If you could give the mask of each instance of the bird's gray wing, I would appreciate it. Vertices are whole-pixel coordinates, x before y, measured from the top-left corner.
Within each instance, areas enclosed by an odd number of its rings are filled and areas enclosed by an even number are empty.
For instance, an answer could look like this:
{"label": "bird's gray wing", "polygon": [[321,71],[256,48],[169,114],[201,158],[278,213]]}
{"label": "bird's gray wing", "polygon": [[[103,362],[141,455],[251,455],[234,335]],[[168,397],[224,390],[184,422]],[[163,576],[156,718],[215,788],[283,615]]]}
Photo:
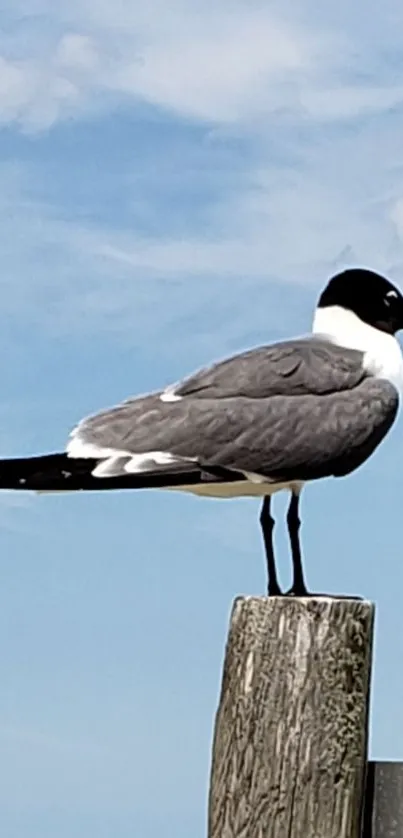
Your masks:
{"label": "bird's gray wing", "polygon": [[361,464],[379,444],[394,421],[398,405],[398,394],[394,387],[386,381],[368,377],[352,390],[327,395],[277,396],[259,399],[232,396],[224,399],[194,398],[190,397],[171,402],[162,402],[157,394],[138,399],[84,420],[78,430],[80,441],[96,450],[118,454],[112,472],[105,471],[104,476],[125,472],[153,472],[161,466],[168,472],[190,462],[203,467],[221,467],[239,472],[252,472],[270,480],[309,479],[346,473]]}
{"label": "bird's gray wing", "polygon": [[277,395],[285,395],[324,394],[354,388],[365,376],[362,364],[364,353],[339,347],[320,337],[310,336],[252,349],[201,370],[166,389],[164,398],[172,398],[180,396],[190,396],[200,398],[230,398],[234,396],[244,396],[250,398],[261,398]]}

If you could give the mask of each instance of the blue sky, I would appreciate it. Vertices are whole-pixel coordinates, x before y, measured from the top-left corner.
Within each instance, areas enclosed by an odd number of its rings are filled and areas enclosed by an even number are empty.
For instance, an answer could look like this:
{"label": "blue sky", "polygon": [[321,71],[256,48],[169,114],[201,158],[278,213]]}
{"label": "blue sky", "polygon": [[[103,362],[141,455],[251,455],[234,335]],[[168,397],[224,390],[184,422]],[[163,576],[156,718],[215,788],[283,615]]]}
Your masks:
{"label": "blue sky", "polygon": [[[362,1],[319,7],[309,0],[277,3],[237,2],[86,0],[63,2],[6,0],[2,3],[0,46],[0,339],[2,387],[0,438],[2,456],[61,450],[77,419],[135,393],[165,385],[218,356],[308,330],[316,295],[331,273],[348,264],[365,264],[385,272],[403,287],[403,9],[393,0],[367,10]],[[229,612],[235,595],[264,592],[265,579],[256,501],[212,501],[161,493],[42,497],[3,493],[0,497],[0,817],[5,838],[121,838],[204,837],[210,747]],[[345,481],[327,481],[308,488],[303,498],[305,560],[309,584],[314,589],[361,594],[377,602],[376,645],[371,730],[371,755],[403,760],[403,746],[395,732],[401,728],[403,677],[395,664],[403,655],[401,504],[403,493],[402,421],[367,465]],[[285,499],[277,498],[279,525],[276,534],[284,582],[288,582],[287,548],[282,521]]]}

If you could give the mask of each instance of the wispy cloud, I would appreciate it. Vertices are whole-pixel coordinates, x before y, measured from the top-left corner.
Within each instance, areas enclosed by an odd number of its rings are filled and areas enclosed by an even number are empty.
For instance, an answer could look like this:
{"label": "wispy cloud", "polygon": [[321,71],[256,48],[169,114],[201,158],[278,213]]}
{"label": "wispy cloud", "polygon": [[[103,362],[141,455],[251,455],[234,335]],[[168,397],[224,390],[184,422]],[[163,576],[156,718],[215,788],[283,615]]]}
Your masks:
{"label": "wispy cloud", "polygon": [[[64,8],[47,2],[36,3],[36,11],[26,16],[24,4],[8,4],[9,25],[0,41],[0,119],[5,123],[14,121],[29,131],[44,130],[61,119],[88,114],[98,109],[113,109],[127,98],[155,105],[184,117],[216,124],[245,124],[273,115],[293,114],[304,119],[345,119],[370,111],[383,111],[402,101],[402,89],[392,76],[381,86],[374,83],[369,72],[362,75],[362,70],[371,66],[366,54],[366,33],[321,23],[319,16],[299,16],[296,9],[279,6],[268,9],[259,3],[232,2],[226,6],[176,0],[168,6],[156,0],[147,4],[120,2],[111,6],[91,0],[85,3],[72,3]],[[358,67],[359,74],[352,84],[351,75]],[[20,28],[16,34],[15,23],[22,17]]]}
{"label": "wispy cloud", "polygon": [[[376,75],[381,50],[370,57],[368,27],[356,28],[354,16],[330,20],[324,15],[313,16],[308,4],[298,13],[292,3],[268,9],[258,3],[233,2],[227,7],[177,0],[168,7],[159,0],[146,4],[84,1],[57,8],[46,0],[38,0],[27,17],[23,2],[8,6],[8,23],[0,40],[0,120],[40,137],[60,122],[68,129],[73,116],[90,126],[93,149],[103,148],[95,169],[90,146],[79,169],[75,165],[74,146],[70,144],[68,161],[61,156],[50,167],[49,154],[38,163],[5,163],[0,172],[0,240],[3,262],[1,282],[3,315],[16,313],[59,333],[105,329],[127,335],[135,321],[137,338],[172,325],[201,306],[216,305],[225,295],[224,284],[230,281],[244,313],[252,309],[254,292],[264,299],[264,281],[319,287],[325,274],[346,263],[362,262],[396,274],[401,268],[402,153],[396,138],[401,135],[403,86],[389,68]],[[132,116],[136,130],[127,122],[119,134],[122,149],[101,142],[110,110]],[[147,141],[138,141],[138,129],[148,118],[141,105],[161,115],[147,124]],[[382,49],[393,48],[393,28],[382,22],[385,39]],[[263,307],[253,315],[257,333],[264,327]],[[57,189],[53,172],[71,172]],[[155,313],[163,286],[166,304]],[[112,193],[114,197],[113,213],[106,217]],[[66,212],[66,190],[72,207]],[[168,127],[174,125],[177,132],[170,137]]]}
{"label": "wispy cloud", "polygon": [[[13,173],[7,168],[0,173],[0,245],[2,253],[2,317],[28,318],[55,335],[107,330],[125,338],[130,334],[139,341],[168,327],[174,341],[176,321],[209,303],[216,310],[218,298],[226,299],[228,283],[232,284],[231,297],[247,321],[248,313],[258,332],[278,324],[278,313],[271,313],[269,282],[306,286],[308,301],[333,269],[349,263],[371,264],[398,277],[401,268],[402,204],[403,183],[396,175],[403,158],[392,133],[400,131],[400,115],[391,127],[379,127],[375,135],[363,125],[358,136],[330,135],[305,148],[284,136],[283,154],[288,162],[278,163],[278,149],[261,149],[246,159],[238,190],[227,190],[218,175],[215,191],[204,200],[203,220],[184,202],[173,231],[164,193],[147,192],[147,174],[134,210],[120,214],[120,225],[105,223],[94,206],[88,209],[88,219],[79,219],[86,204],[77,206],[77,219],[68,217],[62,208],[63,194],[47,203],[42,197],[51,186],[46,168],[22,167]],[[176,169],[176,190],[180,197],[186,175]],[[134,186],[129,176],[129,186],[123,187],[122,204]],[[379,155],[380,146],[393,150],[389,158]],[[257,296],[263,301],[268,293],[266,309],[256,305]],[[108,201],[107,186],[102,200]],[[291,308],[291,290],[287,306]]]}
{"label": "wispy cloud", "polygon": [[157,3],[151,3],[147,14],[135,3],[130,13],[124,8],[124,19],[114,16],[111,20],[94,6],[84,13],[72,10],[67,26],[74,27],[63,32],[63,17],[49,6],[47,15],[48,35],[38,55],[36,19],[26,21],[26,40],[16,41],[4,38],[0,69],[0,117],[3,122],[17,122],[28,130],[45,129],[56,121],[97,105],[98,96],[128,96],[155,104],[189,117],[221,123],[236,121],[281,106],[281,85],[304,73],[312,72],[317,64],[315,38],[282,23],[260,9],[250,11],[234,8],[232,12],[211,8],[209,15],[202,14],[195,4],[174,4],[169,13]]}

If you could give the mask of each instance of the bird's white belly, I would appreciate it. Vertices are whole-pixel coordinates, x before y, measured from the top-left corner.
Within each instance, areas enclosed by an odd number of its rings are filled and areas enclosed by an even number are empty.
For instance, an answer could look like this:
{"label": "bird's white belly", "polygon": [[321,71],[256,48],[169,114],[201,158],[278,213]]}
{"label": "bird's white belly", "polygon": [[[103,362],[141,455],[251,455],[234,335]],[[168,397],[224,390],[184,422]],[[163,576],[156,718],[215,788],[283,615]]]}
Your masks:
{"label": "bird's white belly", "polygon": [[261,497],[271,495],[277,492],[284,490],[299,492],[303,484],[297,481],[286,483],[255,482],[247,480],[224,483],[207,483],[203,484],[166,487],[168,491],[177,491],[189,493],[202,497],[229,499],[239,497]]}

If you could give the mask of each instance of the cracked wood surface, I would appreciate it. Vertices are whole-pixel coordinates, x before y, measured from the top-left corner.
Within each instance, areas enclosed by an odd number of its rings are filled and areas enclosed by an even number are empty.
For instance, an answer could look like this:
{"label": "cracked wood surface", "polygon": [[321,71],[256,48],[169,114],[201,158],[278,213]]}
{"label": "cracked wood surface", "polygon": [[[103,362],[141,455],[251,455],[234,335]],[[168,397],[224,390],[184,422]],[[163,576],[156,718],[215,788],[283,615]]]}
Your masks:
{"label": "cracked wood surface", "polygon": [[374,609],[370,602],[344,599],[316,598],[296,599],[251,597],[235,599],[230,623],[220,700],[215,726],[208,823],[208,838],[360,838],[362,804],[366,764],[368,712]]}

